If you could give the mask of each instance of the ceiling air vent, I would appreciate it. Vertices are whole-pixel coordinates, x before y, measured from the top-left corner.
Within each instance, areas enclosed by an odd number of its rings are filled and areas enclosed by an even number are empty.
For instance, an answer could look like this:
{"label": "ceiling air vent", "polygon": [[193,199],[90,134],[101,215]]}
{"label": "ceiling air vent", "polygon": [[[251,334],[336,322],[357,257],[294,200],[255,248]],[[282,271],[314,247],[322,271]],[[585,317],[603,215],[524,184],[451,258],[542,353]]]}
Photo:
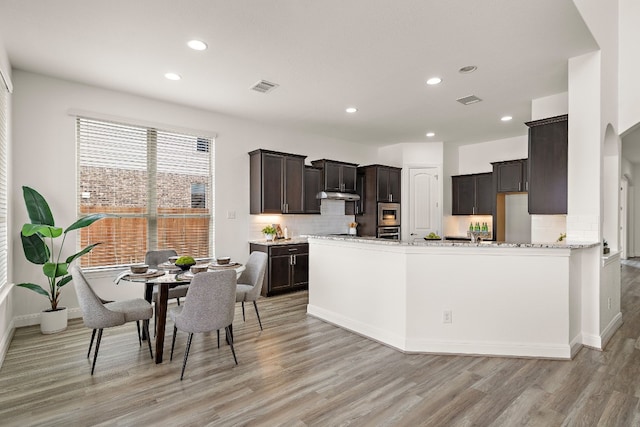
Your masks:
{"label": "ceiling air vent", "polygon": [[265,80],[260,80],[250,87],[250,91],[251,90],[262,93],[268,93],[270,92],[279,86],[278,84],[272,83]]}
{"label": "ceiling air vent", "polygon": [[482,101],[481,99],[474,95],[470,95],[457,99],[456,101],[461,103],[465,105],[468,105],[476,103]]}

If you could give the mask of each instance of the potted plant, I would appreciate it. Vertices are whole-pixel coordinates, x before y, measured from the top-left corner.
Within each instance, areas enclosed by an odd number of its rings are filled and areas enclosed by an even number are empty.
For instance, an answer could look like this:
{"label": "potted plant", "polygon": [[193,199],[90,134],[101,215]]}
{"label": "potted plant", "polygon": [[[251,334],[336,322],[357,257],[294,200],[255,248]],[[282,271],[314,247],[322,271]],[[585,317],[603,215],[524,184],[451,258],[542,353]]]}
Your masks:
{"label": "potted plant", "polygon": [[277,232],[276,228],[271,225],[267,225],[262,229],[262,233],[264,234],[266,240],[269,241],[273,241],[275,236]]}
{"label": "potted plant", "polygon": [[610,252],[610,248],[608,247],[608,243],[605,238],[604,240],[603,238],[603,254],[609,254]]}
{"label": "potted plant", "polygon": [[[89,252],[100,243],[92,244],[61,261],[65,239],[68,232],[86,227],[107,216],[103,214],[92,214],[79,219],[65,229],[55,226],[55,222],[48,204],[41,194],[29,187],[23,186],[23,195],[30,222],[23,225],[21,232],[21,239],[25,257],[32,263],[42,266],[42,270],[48,282],[48,288],[44,288],[37,284],[31,283],[21,283],[16,285],[31,290],[48,298],[50,303],[50,309],[43,311],[41,319],[41,332],[47,334],[61,331],[67,328],[67,308],[58,306],[62,287],[69,283],[73,279],[67,270],[71,262]],[[54,245],[54,240],[62,235],[62,243],[58,246]]]}

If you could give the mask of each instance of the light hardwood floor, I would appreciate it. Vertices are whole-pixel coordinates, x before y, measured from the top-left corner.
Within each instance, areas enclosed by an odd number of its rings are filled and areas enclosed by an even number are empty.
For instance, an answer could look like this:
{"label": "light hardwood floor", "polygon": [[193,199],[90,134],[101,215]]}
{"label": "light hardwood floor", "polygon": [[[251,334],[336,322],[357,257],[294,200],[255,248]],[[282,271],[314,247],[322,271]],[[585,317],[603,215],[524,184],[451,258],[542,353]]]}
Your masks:
{"label": "light hardwood floor", "polygon": [[173,426],[182,425],[237,426],[241,425],[288,426],[521,426],[640,426],[640,261],[630,261],[622,267],[622,302],[624,323],[603,352],[583,348],[571,362],[490,357],[407,355],[305,315],[307,292],[259,300],[264,332],[260,332],[252,307],[247,306],[247,323],[243,323],[238,305],[234,326],[239,366],[235,366],[228,345],[217,349],[215,335],[195,335],[184,381],[178,381],[187,334],[178,337],[174,362],[168,362],[172,324],[168,324],[166,362],[160,365],[152,363],[146,347],[138,347],[135,324],[105,331],[94,377],[90,376],[90,364],[85,355],[91,332],[78,320],[71,321],[68,331],[54,336],[42,336],[36,326],[17,330],[0,373],[0,426],[48,425],[82,426],[87,425]]}

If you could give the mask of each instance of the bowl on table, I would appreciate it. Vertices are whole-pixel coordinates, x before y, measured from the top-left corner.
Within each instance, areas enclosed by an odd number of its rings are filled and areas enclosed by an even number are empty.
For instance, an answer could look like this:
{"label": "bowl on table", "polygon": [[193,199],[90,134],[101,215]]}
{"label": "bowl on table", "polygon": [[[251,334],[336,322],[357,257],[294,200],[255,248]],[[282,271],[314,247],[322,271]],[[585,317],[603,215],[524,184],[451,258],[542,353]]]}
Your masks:
{"label": "bowl on table", "polygon": [[230,263],[230,257],[218,257],[220,258],[216,258],[216,263],[219,265],[226,265]]}
{"label": "bowl on table", "polygon": [[137,265],[132,265],[130,268],[131,272],[135,274],[143,274],[147,272],[149,267],[147,264],[139,264]]}
{"label": "bowl on table", "polygon": [[202,264],[198,265],[195,265],[191,266],[190,271],[194,274],[198,273],[205,272],[208,270],[208,265],[206,264]]}
{"label": "bowl on table", "polygon": [[179,257],[180,256],[170,256],[168,259],[169,262],[175,264],[175,263]]}

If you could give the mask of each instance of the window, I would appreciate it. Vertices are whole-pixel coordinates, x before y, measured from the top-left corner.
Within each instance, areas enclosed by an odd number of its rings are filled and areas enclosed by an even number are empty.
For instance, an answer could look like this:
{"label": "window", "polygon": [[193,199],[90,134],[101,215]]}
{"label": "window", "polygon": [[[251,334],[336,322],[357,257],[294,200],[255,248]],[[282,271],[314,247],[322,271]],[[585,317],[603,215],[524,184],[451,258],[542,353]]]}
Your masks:
{"label": "window", "polygon": [[1,72],[0,73],[0,288],[4,286],[8,280],[7,276],[8,248],[8,213],[7,204],[8,198],[7,163],[8,141],[9,93]]}
{"label": "window", "polygon": [[110,214],[110,217],[97,222],[80,232],[81,248],[90,243],[103,242],[90,253],[80,259],[83,267],[113,266],[142,262],[147,250],[174,248],[181,256],[208,257],[213,253],[213,160],[212,139],[132,125],[101,121],[79,117],[76,124],[79,160],[78,177],[78,203],[80,215],[98,212]]}

